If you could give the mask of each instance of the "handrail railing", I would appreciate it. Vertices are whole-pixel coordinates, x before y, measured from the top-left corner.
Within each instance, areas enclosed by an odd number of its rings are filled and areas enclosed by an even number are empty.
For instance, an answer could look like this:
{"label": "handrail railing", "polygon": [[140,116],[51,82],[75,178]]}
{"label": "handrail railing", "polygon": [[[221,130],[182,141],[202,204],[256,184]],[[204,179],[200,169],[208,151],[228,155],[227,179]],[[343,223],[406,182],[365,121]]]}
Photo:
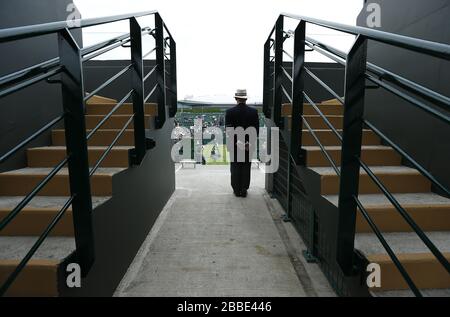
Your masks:
{"label": "handrail railing", "polygon": [[[367,80],[375,83],[377,88],[383,89],[407,101],[413,106],[437,118],[446,123],[450,123],[448,112],[450,108],[450,98],[394,73],[366,61],[368,39],[445,60],[450,60],[450,45],[442,44],[366,28],[345,25],[306,17],[283,13],[278,18],[264,45],[264,114],[283,129],[280,110],[283,101],[291,103],[291,130],[289,134],[290,141],[288,151],[289,158],[297,165],[305,165],[306,160],[302,146],[303,126],[309,132],[340,179],[338,209],[336,260],[345,276],[354,274],[354,247],[356,215],[358,209],[370,225],[408,285],[416,296],[421,296],[421,293],[408,273],[398,259],[379,229],[358,198],[359,169],[363,169],[406,221],[450,275],[450,266],[449,262],[398,202],[367,164],[361,160],[361,152],[363,127],[367,126],[385,142],[410,163],[424,176],[441,191],[449,196],[450,191],[404,150],[363,117],[364,111],[364,96]],[[309,51],[315,51],[331,59],[345,68],[345,78],[344,97],[341,96],[309,69],[305,65],[305,53]],[[306,74],[343,105],[344,109],[342,135],[338,132],[316,104],[304,90],[304,82]],[[340,168],[335,162],[312,128],[303,114],[303,103],[304,99],[315,110],[342,144]],[[350,34],[355,35],[356,40],[348,54],[306,36],[306,24],[312,24]],[[285,18],[295,19],[299,22],[294,32],[286,33],[283,26]],[[284,42],[288,37],[294,40],[294,51],[292,55],[284,50]],[[283,55],[289,56],[292,61],[292,76],[287,71],[283,59]],[[287,78],[292,90],[289,95],[281,75]],[[288,176],[287,195],[289,200],[290,176]],[[288,202],[287,213],[289,217],[291,207]],[[445,110],[440,112],[436,107]]]}
{"label": "handrail railing", "polygon": [[[177,112],[176,88],[176,43],[157,11],[142,12],[90,19],[83,19],[72,21],[72,27],[63,21],[0,30],[0,43],[14,41],[49,34],[57,34],[59,41],[59,52],[57,57],[0,77],[0,98],[11,94],[44,80],[50,81],[50,76],[61,75],[63,114],[55,118],[1,156],[0,163],[5,162],[21,149],[64,119],[68,156],[54,167],[36,186],[0,223],[0,231],[4,229],[62,168],[68,165],[71,196],[54,218],[19,264],[0,286],[0,295],[4,295],[68,208],[72,206],[77,261],[80,265],[83,277],[87,274],[95,259],[92,219],[92,201],[90,187],[90,179],[133,121],[134,148],[130,150],[130,165],[139,164],[153,144],[145,137],[144,104],[155,92],[158,110],[157,128],[161,128],[166,120],[166,111],[172,118]],[[83,83],[83,63],[128,43],[131,50],[131,63],[96,88],[86,93]],[[132,88],[97,124],[87,135],[85,124],[85,103],[91,98],[127,72],[132,72]],[[90,169],[88,162],[88,151],[87,142],[129,98],[132,98],[133,113],[110,144]],[[114,22],[130,20],[130,32],[85,48],[80,48],[72,36],[69,30]],[[156,63],[149,73],[144,76],[144,58],[157,49],[161,54],[156,56]],[[155,40],[155,48],[144,56],[142,50],[142,37],[148,35],[153,36]],[[155,28],[141,27],[136,18],[153,15],[155,19]],[[168,60],[170,64],[170,73],[165,68],[165,48],[171,49]],[[144,99],[144,90],[147,85],[153,86],[151,95]],[[171,93],[171,102],[167,105],[165,101],[167,92]],[[165,32],[169,35],[165,38],[161,35]],[[164,45],[168,40],[171,45]],[[165,74],[170,76],[167,80]]]}

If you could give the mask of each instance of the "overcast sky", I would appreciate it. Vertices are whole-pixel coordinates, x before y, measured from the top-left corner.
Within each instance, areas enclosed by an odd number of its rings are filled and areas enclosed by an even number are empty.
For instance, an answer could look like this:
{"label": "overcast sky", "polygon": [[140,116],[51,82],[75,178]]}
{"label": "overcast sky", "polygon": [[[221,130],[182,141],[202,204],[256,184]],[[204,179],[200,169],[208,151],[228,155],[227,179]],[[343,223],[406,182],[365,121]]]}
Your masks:
{"label": "overcast sky", "polygon": [[[158,10],[171,32],[177,43],[178,97],[205,101],[232,102],[232,96],[236,88],[247,88],[251,103],[262,101],[263,61],[263,45],[279,13],[284,12],[313,17],[346,24],[355,25],[357,16],[363,5],[363,0],[347,0],[343,1],[329,0],[132,0],[125,1],[108,0],[74,0],[83,18],[87,18],[150,10]],[[117,24],[84,29],[84,44],[89,45],[128,31],[128,23],[115,23]],[[347,51],[355,38],[318,27],[309,26],[307,30],[308,35]],[[118,49],[102,57],[109,59],[129,58],[129,52],[125,49]],[[149,35],[145,40],[144,50],[150,50],[154,43]],[[326,61],[312,53],[307,53],[307,61]],[[139,19],[142,26],[153,25],[152,19]],[[285,29],[294,29],[296,22],[287,20]]]}

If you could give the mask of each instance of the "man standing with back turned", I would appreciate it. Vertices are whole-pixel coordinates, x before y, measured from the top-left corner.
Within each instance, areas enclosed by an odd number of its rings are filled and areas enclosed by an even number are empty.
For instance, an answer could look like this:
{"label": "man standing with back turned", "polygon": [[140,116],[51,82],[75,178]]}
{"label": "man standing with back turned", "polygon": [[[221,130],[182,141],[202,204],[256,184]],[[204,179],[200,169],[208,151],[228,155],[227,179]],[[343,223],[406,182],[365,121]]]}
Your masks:
{"label": "man standing with back turned", "polygon": [[[246,197],[250,183],[251,163],[251,158],[256,147],[257,138],[256,137],[259,131],[259,120],[257,110],[246,105],[247,97],[247,93],[245,89],[238,89],[234,97],[235,97],[237,104],[236,106],[226,111],[225,123],[227,130],[231,128],[237,129],[241,128],[247,132],[249,131],[248,128],[254,128],[255,133],[253,133],[254,138],[251,138],[252,134],[245,134],[245,139],[241,140],[235,132],[233,135],[227,134],[227,147],[230,153],[230,157],[231,183],[234,193],[238,197]],[[245,155],[237,155],[240,150]]]}

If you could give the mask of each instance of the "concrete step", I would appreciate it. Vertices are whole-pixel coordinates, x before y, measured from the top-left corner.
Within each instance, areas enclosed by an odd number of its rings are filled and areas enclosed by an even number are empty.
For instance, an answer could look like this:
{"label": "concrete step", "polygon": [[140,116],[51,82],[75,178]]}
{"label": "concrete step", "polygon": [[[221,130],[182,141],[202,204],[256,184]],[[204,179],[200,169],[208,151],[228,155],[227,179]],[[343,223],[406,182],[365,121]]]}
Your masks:
{"label": "concrete step", "polygon": [[[88,142],[88,146],[109,146],[121,130],[119,129],[101,129],[96,131],[94,135],[90,138]],[[126,129],[116,144],[116,146],[134,146],[134,131],[131,129]],[[52,130],[52,144],[56,146],[65,146],[65,130],[61,129]],[[92,130],[87,129],[87,134]]]}
{"label": "concrete step", "polygon": [[[35,196],[30,202],[0,233],[0,236],[38,236],[41,234],[67,201],[69,197],[50,197]],[[73,230],[72,209],[70,206],[61,219],[49,235],[53,236],[73,236]],[[0,221],[4,218],[23,200],[24,196],[0,196]],[[107,201],[110,197],[98,197],[94,196],[92,199],[93,209]]]}
{"label": "concrete step", "polygon": [[[59,295],[59,284],[64,282],[59,279],[61,279],[63,269],[61,264],[75,249],[75,242],[73,237],[48,237],[43,243],[34,256],[28,263],[11,286],[5,296],[43,296],[54,297]],[[0,285],[2,285],[9,275],[15,268],[30,249],[38,237],[23,237],[16,236],[12,237],[0,237],[0,270]]]}
{"label": "concrete step", "polygon": [[[38,183],[49,174],[52,168],[25,168],[6,172],[0,174],[0,196],[24,196],[31,192]],[[124,168],[99,168],[91,178],[91,194],[97,196],[112,196],[112,181],[113,175],[124,170]],[[70,195],[69,180],[68,172],[67,168],[63,168],[59,173],[55,175],[39,193],[38,196],[66,196]]]}
{"label": "concrete step", "polygon": [[[401,205],[421,228],[425,231],[450,231],[450,199],[441,196],[430,192],[428,193],[407,193],[394,195]],[[383,194],[365,194],[359,195],[359,199],[362,203],[380,230],[384,232],[412,232],[411,228]],[[360,212],[358,210],[356,222],[356,231],[362,233],[371,233],[372,230]],[[338,195],[326,195],[325,198],[337,207],[338,205]]]}
{"label": "concrete step", "polygon": [[[416,193],[431,192],[431,183],[417,171],[411,168],[403,166],[372,166],[371,169],[375,174],[388,189],[391,193]],[[321,195],[334,195],[339,193],[339,178],[332,167],[311,167],[310,169],[320,175],[321,179]],[[360,171],[359,188],[359,194],[376,194],[381,192],[369,176],[361,169]]]}
{"label": "concrete step", "polygon": [[[331,103],[327,103],[317,104],[318,108],[322,111],[323,114],[327,116],[330,115],[343,115],[343,106],[338,102],[329,102]],[[286,104],[282,104],[281,111],[281,116],[286,117],[286,116],[290,116],[292,113],[292,107],[290,103],[284,103]],[[318,115],[318,114],[314,108],[309,104],[304,104],[303,110],[303,114],[306,115]]]}
{"label": "concrete step", "polygon": [[[42,147],[32,148],[27,150],[28,167],[53,167],[66,157],[66,146],[50,146],[48,147]],[[129,161],[128,150],[134,147],[128,146],[117,146],[112,148],[112,149],[100,166],[103,167],[129,167]],[[94,166],[106,150],[108,146],[89,146],[88,151],[89,165]]]}
{"label": "concrete step", "polygon": [[[331,130],[327,129],[313,129],[313,130],[318,138],[324,146],[341,146],[341,141],[337,137]],[[380,145],[380,140],[373,131],[369,130],[363,130],[363,136],[362,145]],[[318,146],[317,142],[309,130],[303,130],[302,135],[302,142],[303,146]],[[342,130],[336,130],[341,134],[342,134]]]}
{"label": "concrete step", "polygon": [[[86,115],[105,115],[109,113],[113,108],[117,104],[113,103],[87,103],[86,106]],[[123,114],[132,115],[134,112],[132,103],[124,103],[120,108],[116,110],[115,115],[125,115]],[[157,104],[153,103],[147,103],[144,107],[144,111],[145,115],[156,116],[157,114]]]}
{"label": "concrete step", "polygon": [[[415,233],[404,232],[402,233],[385,233],[383,235],[417,286],[421,289],[446,289],[450,288],[450,276],[448,273],[432,254]],[[381,288],[373,288],[372,291],[402,290],[408,288],[401,275],[374,233],[358,233],[355,238],[355,248],[359,249],[367,258],[372,263],[378,263],[381,267]],[[450,259],[450,232],[440,231],[442,232],[426,232],[426,234],[449,261]]]}
{"label": "concrete step", "polygon": [[[102,126],[103,129],[122,129],[130,117],[130,115],[112,115]],[[104,117],[104,115],[85,115],[86,124],[86,128],[91,129],[95,128],[98,124]],[[145,117],[145,125],[148,130],[150,127],[150,121],[153,116],[147,115]],[[133,121],[129,126],[130,129],[134,127]]]}
{"label": "concrete step", "polygon": [[[368,165],[390,166],[401,165],[401,157],[390,147],[378,145],[363,145],[361,154],[362,158]],[[304,148],[307,153],[307,166],[316,167],[320,167],[331,166],[329,162],[319,146],[305,146]],[[339,165],[341,160],[341,146],[325,146],[327,153],[331,156],[335,163]]]}

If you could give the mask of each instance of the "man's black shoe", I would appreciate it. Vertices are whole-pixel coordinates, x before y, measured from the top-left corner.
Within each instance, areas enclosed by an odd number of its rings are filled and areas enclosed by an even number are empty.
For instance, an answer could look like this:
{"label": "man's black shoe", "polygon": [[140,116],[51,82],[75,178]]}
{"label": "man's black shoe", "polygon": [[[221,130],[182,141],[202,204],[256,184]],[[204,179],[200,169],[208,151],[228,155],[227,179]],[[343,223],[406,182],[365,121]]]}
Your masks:
{"label": "man's black shoe", "polygon": [[247,190],[243,190],[245,191],[241,192],[240,196],[245,198],[246,196],[247,198]]}
{"label": "man's black shoe", "polygon": [[241,197],[241,193],[235,192],[234,191],[234,195],[237,197]]}

